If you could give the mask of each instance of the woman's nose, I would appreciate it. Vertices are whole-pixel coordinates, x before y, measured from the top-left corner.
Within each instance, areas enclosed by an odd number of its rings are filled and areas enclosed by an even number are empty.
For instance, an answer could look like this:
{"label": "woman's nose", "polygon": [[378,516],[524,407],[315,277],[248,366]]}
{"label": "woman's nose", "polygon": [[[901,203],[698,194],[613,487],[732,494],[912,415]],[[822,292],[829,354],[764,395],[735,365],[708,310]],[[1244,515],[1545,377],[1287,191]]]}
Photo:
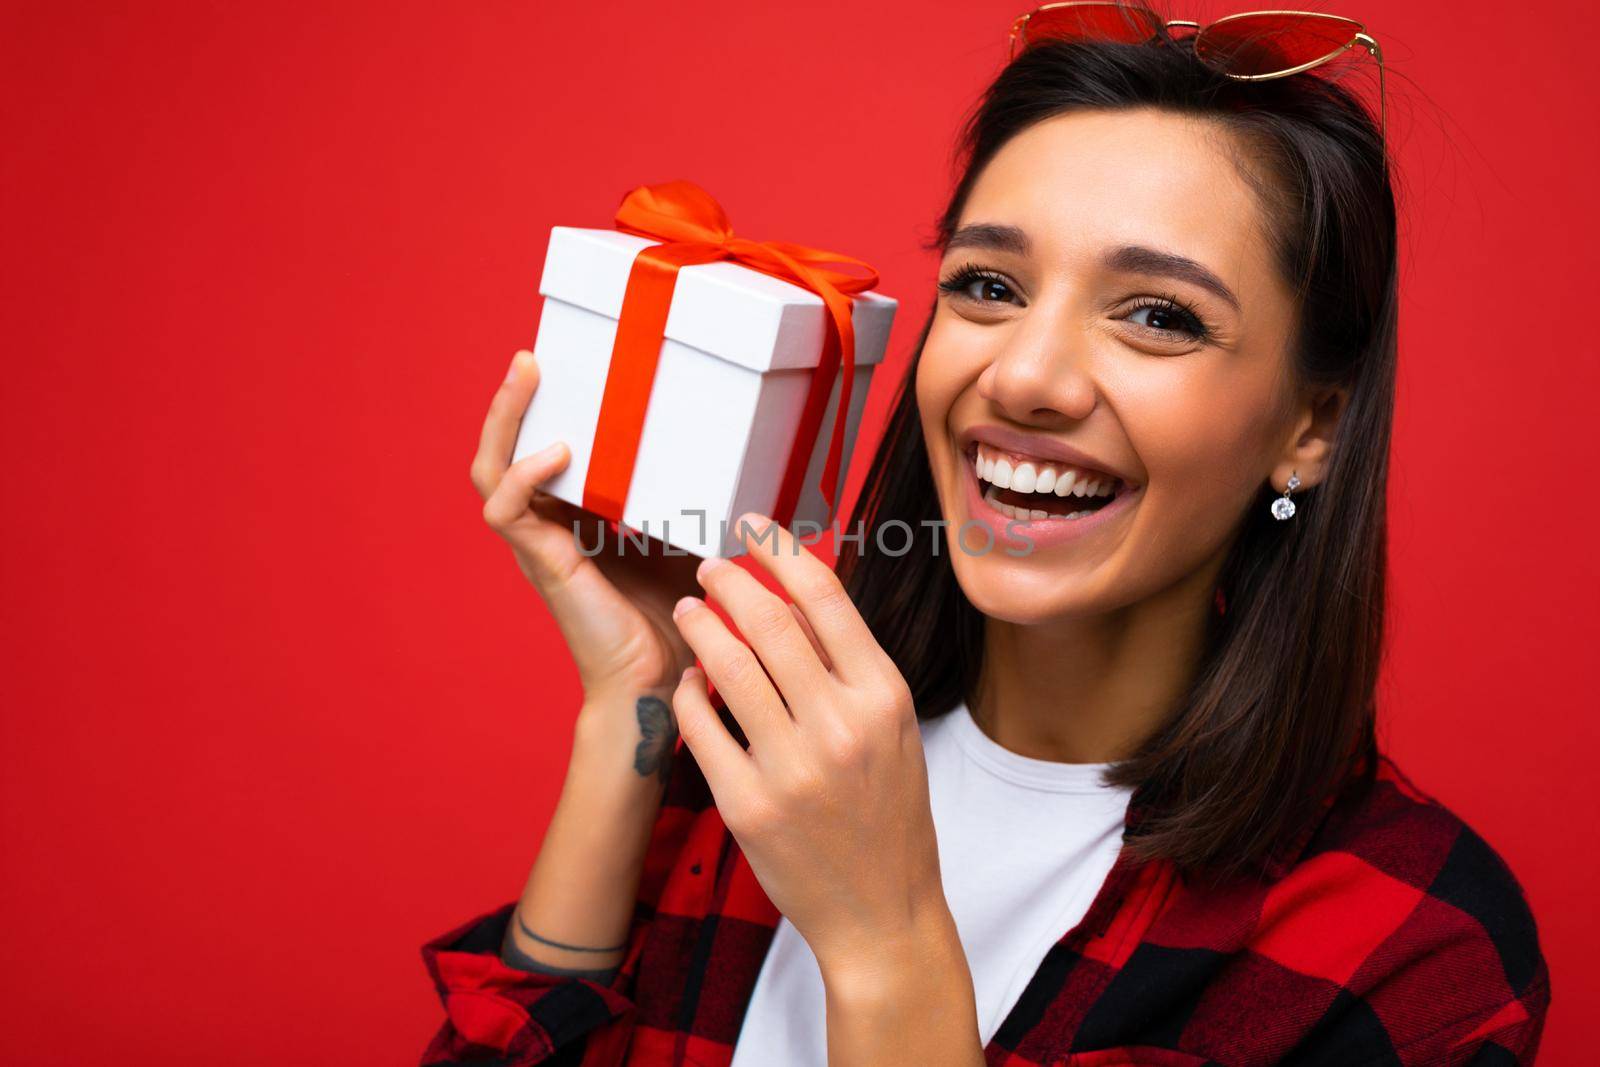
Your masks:
{"label": "woman's nose", "polygon": [[1046,331],[1023,330],[1014,335],[979,376],[978,392],[1015,421],[1036,422],[1082,420],[1095,406],[1097,391],[1090,372],[1091,354],[1089,340],[1069,326],[1057,325]]}

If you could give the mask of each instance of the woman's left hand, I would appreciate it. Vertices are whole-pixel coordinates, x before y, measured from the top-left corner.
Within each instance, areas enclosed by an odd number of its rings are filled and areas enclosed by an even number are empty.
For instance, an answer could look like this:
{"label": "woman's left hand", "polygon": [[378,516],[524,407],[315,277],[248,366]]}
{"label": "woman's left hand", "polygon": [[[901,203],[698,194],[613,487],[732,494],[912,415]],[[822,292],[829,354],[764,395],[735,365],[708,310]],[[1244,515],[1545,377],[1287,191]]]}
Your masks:
{"label": "woman's left hand", "polygon": [[[763,516],[745,515],[737,527],[749,554],[771,573],[794,601],[791,608],[742,568],[719,558],[706,559],[698,574],[703,588],[722,605],[747,640],[747,646],[697,597],[680,599],[673,618],[704,667],[686,670],[672,699],[679,731],[707,780],[724,823],[732,831],[769,899],[806,939],[826,978],[842,970],[859,971],[893,959],[920,940],[953,938],[953,923],[943,892],[922,741],[908,685],[872,634],[835,573],[780,526]],[[731,735],[708,698],[707,674],[750,743],[748,753]]]}

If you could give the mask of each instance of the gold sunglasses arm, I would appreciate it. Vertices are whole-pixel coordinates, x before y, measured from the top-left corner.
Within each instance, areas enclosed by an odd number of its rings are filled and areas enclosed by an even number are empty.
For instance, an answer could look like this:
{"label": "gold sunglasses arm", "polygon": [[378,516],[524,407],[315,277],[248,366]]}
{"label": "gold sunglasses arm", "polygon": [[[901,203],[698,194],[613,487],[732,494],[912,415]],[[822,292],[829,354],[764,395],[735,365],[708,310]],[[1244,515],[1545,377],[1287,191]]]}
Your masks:
{"label": "gold sunglasses arm", "polygon": [[1027,12],[1017,17],[1011,28],[1008,46],[1009,53],[1014,56],[1017,42],[1033,12]]}
{"label": "gold sunglasses arm", "polygon": [[1387,152],[1388,140],[1386,126],[1387,99],[1385,81],[1385,66],[1380,47],[1377,40],[1364,32],[1357,32],[1354,43],[1359,43],[1365,46],[1377,65],[1379,84],[1380,122],[1380,137],[1383,150],[1383,166],[1387,173]]}

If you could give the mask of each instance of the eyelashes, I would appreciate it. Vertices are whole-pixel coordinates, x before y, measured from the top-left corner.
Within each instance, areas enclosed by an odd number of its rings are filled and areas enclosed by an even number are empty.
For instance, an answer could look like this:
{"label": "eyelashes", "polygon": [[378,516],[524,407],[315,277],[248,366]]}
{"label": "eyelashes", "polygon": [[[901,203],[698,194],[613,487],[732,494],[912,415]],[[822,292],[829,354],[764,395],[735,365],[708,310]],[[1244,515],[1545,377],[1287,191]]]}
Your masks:
{"label": "eyelashes", "polygon": [[[1214,329],[1196,308],[1175,294],[1165,293],[1154,297],[1142,298],[1129,312],[1129,316],[1148,310],[1172,317],[1178,324],[1174,327],[1154,326],[1136,322],[1143,329],[1167,335],[1180,334],[1199,342],[1207,342],[1214,337]],[[972,296],[968,291],[977,282],[984,282],[991,292],[996,288],[1011,292],[1010,283],[999,273],[968,263],[958,267],[948,276],[936,284],[941,294],[954,296],[975,304],[1003,303],[1007,301]]]}
{"label": "eyelashes", "polygon": [[[1155,298],[1148,298],[1134,307],[1130,314],[1149,308],[1178,319],[1182,322],[1181,331],[1188,333],[1197,341],[1209,341],[1213,334],[1212,330],[1194,307],[1173,294],[1166,294]],[[1165,328],[1153,326],[1149,328],[1165,332],[1172,332]]]}
{"label": "eyelashes", "polygon": [[984,280],[1003,286],[1007,286],[1005,280],[999,275],[970,264],[964,264],[959,267],[947,278],[939,281],[938,288],[942,293],[949,294],[953,293],[960,294],[975,281]]}

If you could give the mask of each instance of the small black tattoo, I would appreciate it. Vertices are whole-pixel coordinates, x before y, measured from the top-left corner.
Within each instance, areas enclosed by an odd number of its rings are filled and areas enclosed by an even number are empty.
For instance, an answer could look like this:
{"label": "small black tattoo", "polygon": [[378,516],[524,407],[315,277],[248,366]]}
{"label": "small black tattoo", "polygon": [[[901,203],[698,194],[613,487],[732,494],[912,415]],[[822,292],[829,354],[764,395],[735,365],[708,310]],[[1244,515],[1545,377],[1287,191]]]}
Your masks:
{"label": "small black tattoo", "polygon": [[678,731],[674,715],[669,705],[659,697],[646,695],[636,701],[636,713],[642,739],[636,748],[635,759],[635,770],[642,778],[656,773],[664,785],[670,774]]}
{"label": "small black tattoo", "polygon": [[572,951],[591,952],[608,952],[621,951],[627,947],[626,943],[604,948],[578,946],[555,941],[539,935],[530,929],[522,919],[518,910],[515,916],[517,926],[526,937],[537,942]]}
{"label": "small black tattoo", "polygon": [[618,967],[603,969],[562,968],[532,959],[517,946],[509,937],[504,944],[501,958],[506,965],[518,970],[535,973],[545,973],[560,977],[585,978],[608,986],[617,974]]}
{"label": "small black tattoo", "polygon": [[[561,977],[583,978],[608,985],[618,972],[620,964],[602,969],[562,967],[534,959],[526,954],[516,942],[509,925],[502,945],[501,958],[504,963],[518,970],[555,975]],[[612,952],[626,949],[626,944],[615,946],[611,948],[592,948],[565,944],[542,937],[531,930],[522,920],[519,911],[514,911],[516,927],[526,936],[535,941],[572,951],[593,952]]]}

